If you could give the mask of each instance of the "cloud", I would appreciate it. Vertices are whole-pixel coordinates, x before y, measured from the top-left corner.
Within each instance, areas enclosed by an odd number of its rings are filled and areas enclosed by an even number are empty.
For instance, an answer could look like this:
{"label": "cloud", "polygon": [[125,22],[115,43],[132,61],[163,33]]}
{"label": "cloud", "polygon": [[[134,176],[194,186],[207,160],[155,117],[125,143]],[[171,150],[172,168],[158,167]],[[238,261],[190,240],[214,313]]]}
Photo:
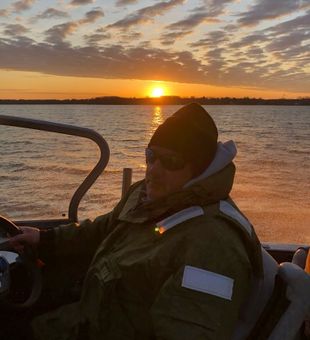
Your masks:
{"label": "cloud", "polygon": [[[309,33],[308,28],[310,20],[310,11],[303,15],[267,28],[245,36],[241,39],[230,42],[226,47],[230,50],[238,50],[242,49],[247,51],[247,55],[252,49],[258,48],[264,52],[265,56],[269,55],[269,58],[277,52],[289,51],[292,48],[306,44],[309,37]],[[281,53],[276,55],[279,57]],[[286,62],[284,58],[282,62]]]}
{"label": "cloud", "polygon": [[265,57],[264,52],[264,50],[262,48],[254,46],[250,47],[247,51],[247,56],[250,58],[256,58],[256,61],[259,57],[260,59]]}
{"label": "cloud", "polygon": [[92,23],[96,21],[98,19],[104,16],[104,14],[102,10],[97,8],[93,10],[86,13],[84,18],[76,21],[72,21],[54,26],[46,31],[45,30],[46,40],[47,41],[51,43],[59,43],[63,41],[66,37],[72,34],[82,25]]}
{"label": "cloud", "polygon": [[[196,58],[189,52],[174,52],[151,47],[147,45],[136,47],[126,47],[120,44],[111,46],[99,47],[94,46],[84,47],[74,47],[61,43],[56,43],[52,45],[48,43],[36,43],[27,38],[10,40],[0,40],[0,68],[7,69],[39,72],[54,75],[101,78],[155,80],[216,85],[258,87],[274,89],[281,89],[304,92],[305,88],[310,88],[310,79],[305,78],[305,73],[301,72],[299,67],[292,67],[287,70],[275,67],[282,67],[282,59],[272,62],[279,66],[273,67],[271,63],[257,61],[254,57],[249,61],[245,55],[233,61],[226,56],[227,48],[219,47],[208,51],[203,61]],[[279,52],[279,58],[287,57],[292,53],[306,53],[306,46]],[[276,79],[271,75],[278,71]]]}
{"label": "cloud", "polygon": [[226,4],[231,3],[236,1],[234,0],[204,0],[205,5],[206,5],[214,9],[215,8],[217,8],[222,11],[223,8]]}
{"label": "cloud", "polygon": [[138,0],[117,0],[116,2],[116,6],[124,6],[133,4],[138,2]]}
{"label": "cloud", "polygon": [[129,31],[127,32],[123,32],[117,37],[119,37],[119,41],[123,43],[127,43],[138,41],[136,40],[141,39],[142,35],[143,34],[139,32]]}
{"label": "cloud", "polygon": [[145,23],[152,22],[154,17],[165,14],[166,12],[174,7],[184,3],[186,0],[171,0],[166,2],[160,2],[154,5],[143,8],[118,21],[113,24],[109,25],[108,28],[115,28],[126,29],[132,26]]}
{"label": "cloud", "polygon": [[92,23],[104,16],[104,12],[99,8],[97,8],[90,11],[85,14],[85,18],[79,21],[81,24],[86,23]]}
{"label": "cloud", "polygon": [[281,90],[302,91],[310,85],[310,78],[306,76],[307,72],[304,66],[310,63],[309,47],[307,43],[310,38],[310,34],[308,29],[309,13],[304,15],[243,37],[238,39],[238,35],[231,36],[231,34],[225,30],[219,30],[208,33],[206,37],[190,44],[191,47],[204,48],[208,49],[204,58],[207,64],[206,71],[206,77],[208,84],[234,86],[253,86],[259,88],[267,88]]}
{"label": "cloud", "polygon": [[5,26],[4,34],[10,36],[17,36],[21,35],[29,30],[25,27],[19,24],[10,24]]}
{"label": "cloud", "polygon": [[27,10],[31,8],[31,5],[37,0],[19,0],[21,1],[14,2],[12,5],[13,9],[15,12],[19,12]]}
{"label": "cloud", "polygon": [[219,30],[215,31],[211,31],[210,33],[206,34],[206,37],[190,44],[191,47],[205,47],[205,46],[213,48],[215,46],[221,45],[229,40],[228,33],[228,32],[222,30]]}
{"label": "cloud", "polygon": [[268,42],[266,41],[270,40],[270,39],[267,34],[265,34],[262,32],[259,33],[251,34],[247,36],[246,36],[238,41],[230,43],[229,46],[230,48],[234,49],[238,49],[256,44]]}
{"label": "cloud", "polygon": [[88,35],[84,35],[84,38],[87,43],[88,44],[92,46],[95,45],[99,45],[97,44],[103,41],[111,39],[111,34],[107,33],[93,33],[95,34]]}
{"label": "cloud", "polygon": [[79,22],[75,22],[70,22],[65,23],[57,25],[56,25],[46,31],[45,33],[47,37],[46,40],[47,41],[51,43],[58,43],[62,41],[69,35],[76,31],[79,26]]}
{"label": "cloud", "polygon": [[199,12],[192,14],[185,19],[169,25],[168,24],[167,29],[172,30],[181,30],[186,29],[184,30],[192,29],[202,23],[206,21],[213,22],[218,21],[214,17],[209,15],[206,11],[202,12]]}
{"label": "cloud", "polygon": [[196,8],[192,11],[193,13],[189,15],[184,19],[177,22],[171,24],[166,27],[171,30],[178,29],[178,30],[185,29],[192,29],[200,24],[204,22],[219,22],[218,16],[223,13],[226,5],[234,1],[235,0],[205,0],[205,6]]}
{"label": "cloud", "polygon": [[293,19],[280,23],[265,30],[267,32],[271,32],[279,34],[286,33],[292,30],[301,29],[305,29],[309,28],[310,16],[310,11],[307,11],[306,13]]}
{"label": "cloud", "polygon": [[[305,68],[310,64],[310,61],[309,46],[306,46],[302,45],[300,46],[295,46],[288,48],[290,49],[282,50],[278,50],[273,52],[273,55],[281,64],[282,65],[288,62],[291,64],[293,64],[295,69],[300,68],[304,69]],[[309,80],[310,76],[306,74],[308,73],[304,73],[304,78]]]}
{"label": "cloud", "polygon": [[94,0],[72,0],[70,3],[70,4],[75,5],[85,5],[90,4],[94,2]]}
{"label": "cloud", "polygon": [[[204,0],[205,6],[181,12],[173,11],[173,14],[185,13],[178,22],[176,19],[162,31],[162,26],[158,25],[158,31],[150,32],[155,39],[145,40],[150,36],[148,31],[146,37],[135,25],[151,21],[176,6],[183,4],[185,0],[153,1],[153,5],[138,10],[109,26],[101,26],[105,13],[101,8],[95,7],[83,14],[75,9],[72,13],[72,18],[58,25],[56,20],[48,30],[40,33],[39,28],[46,27],[41,25],[33,26],[36,38],[43,42],[36,42],[23,35],[32,37],[29,24],[34,23],[27,20],[27,27],[20,25],[2,25],[3,37],[0,41],[0,68],[38,72],[63,76],[126,79],[157,80],[214,85],[257,87],[305,92],[310,80],[307,66],[310,62],[309,49],[309,34],[310,11],[292,12],[290,18],[295,18],[284,22],[284,18],[274,21],[272,26],[258,30],[243,29],[244,24],[236,21],[246,17],[246,13],[233,17],[226,16],[225,8],[233,0]],[[58,19],[69,15],[59,9],[46,7],[38,12],[37,19]],[[250,12],[247,18],[258,22],[271,13],[258,12],[256,18],[250,16]],[[169,47],[179,40],[188,45],[177,44],[184,52]],[[205,27],[209,20],[216,20],[219,24],[209,27]],[[134,1],[117,0],[124,5]],[[259,3],[252,1],[251,11]],[[112,27],[121,29],[116,32],[108,29]],[[83,31],[84,25],[91,25],[87,30]],[[39,34],[45,34],[45,42]],[[159,40],[162,48],[156,47]],[[18,23],[23,23],[21,15]],[[6,11],[12,12],[11,6]],[[273,5],[275,0],[269,0]]]}
{"label": "cloud", "polygon": [[2,41],[0,43],[0,68],[40,72],[48,74],[85,77],[106,78],[137,79],[169,80],[180,81],[188,81],[192,83],[204,81],[203,65],[194,58],[191,53],[187,52],[177,53],[170,53],[164,50],[141,47],[125,48],[121,45],[116,45],[100,49],[96,48],[73,48],[67,45],[59,44],[54,46],[44,43],[37,44],[31,43],[27,45],[18,41]]}
{"label": "cloud", "polygon": [[[296,68],[303,64],[305,55],[309,55],[309,49],[308,42],[310,38],[309,26],[310,16],[310,11],[309,11],[303,15],[260,31],[257,31],[257,35],[250,35],[239,42],[244,46],[246,45],[251,46],[250,44],[262,47],[266,56],[272,57],[273,56],[280,60],[281,60],[284,65],[288,60],[291,64],[293,61]],[[234,44],[230,45],[234,47]]]}
{"label": "cloud", "polygon": [[8,10],[6,9],[0,9],[0,17],[4,17],[8,15]]}
{"label": "cloud", "polygon": [[34,18],[37,19],[47,19],[60,18],[64,18],[69,17],[68,13],[52,8],[48,8],[43,12],[39,14]]}
{"label": "cloud", "polygon": [[166,45],[172,45],[178,40],[192,33],[192,31],[187,31],[183,30],[181,31],[177,31],[163,34],[160,39],[161,40],[161,44]]}
{"label": "cloud", "polygon": [[287,34],[283,35],[277,39],[275,39],[266,46],[266,50],[269,52],[279,51],[283,51],[289,49],[293,47],[300,46],[302,45],[303,41],[306,41],[310,39],[310,31],[308,30],[305,30],[301,31],[293,31]]}
{"label": "cloud", "polygon": [[207,11],[211,14],[209,15],[218,16],[224,13],[226,6],[231,3],[236,2],[236,0],[205,0],[205,2],[207,7]]}
{"label": "cloud", "polygon": [[273,19],[292,13],[305,8],[310,7],[309,1],[307,0],[256,0],[256,4],[252,5],[247,12],[241,14],[238,23],[243,26],[251,26],[259,24],[262,20]]}
{"label": "cloud", "polygon": [[[193,32],[196,27],[201,24],[206,22],[210,23],[219,22],[219,17],[223,12],[227,4],[232,2],[235,0],[205,0],[205,6],[194,8],[191,13],[184,19],[178,21],[167,26],[166,25],[166,29],[173,32],[163,34],[161,40],[162,40],[162,44],[169,45],[173,44],[173,37],[180,38]],[[185,34],[181,34],[182,31],[186,32]]]}

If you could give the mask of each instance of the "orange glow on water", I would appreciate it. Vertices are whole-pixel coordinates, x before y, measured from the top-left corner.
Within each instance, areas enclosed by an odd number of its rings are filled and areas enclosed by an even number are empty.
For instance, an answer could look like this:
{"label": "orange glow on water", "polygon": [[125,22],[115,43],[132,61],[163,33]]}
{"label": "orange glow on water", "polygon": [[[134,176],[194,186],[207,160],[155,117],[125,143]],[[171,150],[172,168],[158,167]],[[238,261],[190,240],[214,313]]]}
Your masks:
{"label": "orange glow on water", "polygon": [[164,119],[162,112],[162,110],[160,106],[156,106],[154,109],[153,113],[152,124],[153,125],[156,127],[163,123]]}
{"label": "orange glow on water", "polygon": [[152,119],[149,131],[148,132],[148,138],[150,138],[159,125],[163,123],[164,119],[163,113],[162,112],[162,108],[159,106],[155,106],[153,110]]}

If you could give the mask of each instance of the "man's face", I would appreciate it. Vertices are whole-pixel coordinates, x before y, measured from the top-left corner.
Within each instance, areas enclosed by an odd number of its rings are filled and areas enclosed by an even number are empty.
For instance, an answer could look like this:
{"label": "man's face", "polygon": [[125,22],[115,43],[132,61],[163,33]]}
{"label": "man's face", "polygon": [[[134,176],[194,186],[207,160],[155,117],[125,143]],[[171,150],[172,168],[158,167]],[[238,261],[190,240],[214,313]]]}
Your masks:
{"label": "man's face", "polygon": [[146,150],[146,162],[147,166],[145,180],[146,178],[146,189],[147,197],[150,201],[156,199],[179,190],[191,179],[192,175],[190,164],[184,162],[182,156],[175,152],[165,148],[157,146],[153,146]]}

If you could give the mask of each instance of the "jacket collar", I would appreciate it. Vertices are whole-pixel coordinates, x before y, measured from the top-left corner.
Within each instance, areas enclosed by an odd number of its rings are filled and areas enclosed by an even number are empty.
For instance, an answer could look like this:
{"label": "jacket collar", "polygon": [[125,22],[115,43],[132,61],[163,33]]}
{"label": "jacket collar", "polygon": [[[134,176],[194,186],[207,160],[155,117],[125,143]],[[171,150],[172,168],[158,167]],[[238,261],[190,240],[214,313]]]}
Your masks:
{"label": "jacket collar", "polygon": [[207,178],[221,170],[231,163],[235,157],[237,153],[237,148],[235,144],[232,140],[230,140],[224,143],[220,142],[218,143],[216,153],[214,158],[210,165],[209,165],[203,173],[187,182],[184,187],[186,188],[202,180]]}
{"label": "jacket collar", "polygon": [[142,223],[148,221],[154,221],[168,216],[180,210],[193,205],[198,205],[202,206],[214,203],[222,199],[226,199],[228,197],[232,187],[235,171],[235,166],[231,161],[229,164],[219,171],[207,177],[197,181],[188,187],[185,187],[181,190],[156,200],[144,202],[142,201],[143,193],[145,190],[145,182],[141,181],[140,183],[130,195],[123,208],[119,216],[120,220],[136,223]]}

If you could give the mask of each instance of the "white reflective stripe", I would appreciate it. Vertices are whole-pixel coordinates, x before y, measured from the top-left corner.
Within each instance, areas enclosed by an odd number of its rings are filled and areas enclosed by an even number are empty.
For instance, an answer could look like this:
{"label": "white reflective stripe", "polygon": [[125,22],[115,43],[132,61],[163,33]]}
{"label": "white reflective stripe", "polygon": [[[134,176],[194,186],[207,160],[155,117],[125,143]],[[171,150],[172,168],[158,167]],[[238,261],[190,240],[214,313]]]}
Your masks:
{"label": "white reflective stripe", "polygon": [[14,252],[8,251],[0,251],[0,256],[2,256],[6,259],[9,264],[15,263],[17,258],[20,255]]}
{"label": "white reflective stripe", "polygon": [[234,279],[212,272],[198,268],[186,265],[184,271],[182,282],[182,287],[198,291],[223,298],[231,301],[233,291]]}
{"label": "white reflective stripe", "polygon": [[225,215],[229,216],[239,222],[246,230],[250,235],[251,237],[252,235],[252,227],[249,221],[236,209],[230,204],[228,202],[220,200],[220,211],[224,213]]}
{"label": "white reflective stripe", "polygon": [[156,227],[163,228],[165,232],[166,231],[171,228],[185,221],[201,215],[205,215],[203,209],[199,206],[193,206],[188,208],[187,208],[176,213],[163,220],[156,223]]}

